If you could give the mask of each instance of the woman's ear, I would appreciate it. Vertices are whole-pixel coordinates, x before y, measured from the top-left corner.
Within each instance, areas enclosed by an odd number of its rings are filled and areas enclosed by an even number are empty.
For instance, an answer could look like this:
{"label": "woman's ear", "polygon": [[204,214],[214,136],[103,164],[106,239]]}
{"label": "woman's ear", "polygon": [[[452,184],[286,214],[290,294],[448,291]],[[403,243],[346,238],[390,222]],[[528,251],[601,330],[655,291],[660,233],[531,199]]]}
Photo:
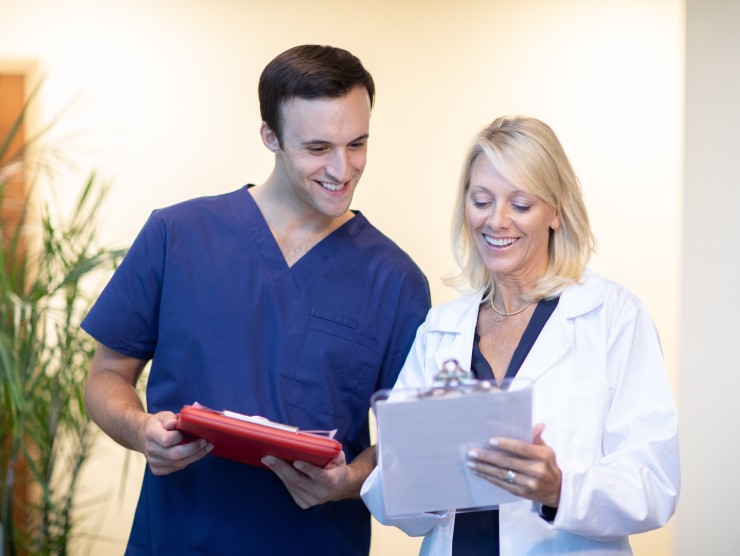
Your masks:
{"label": "woman's ear", "polygon": [[264,144],[271,152],[276,153],[281,150],[280,142],[275,132],[269,127],[267,123],[263,121],[260,128],[260,134]]}
{"label": "woman's ear", "polygon": [[555,213],[550,223],[550,227],[553,231],[557,231],[559,228],[561,224],[560,214],[559,211],[555,211]]}

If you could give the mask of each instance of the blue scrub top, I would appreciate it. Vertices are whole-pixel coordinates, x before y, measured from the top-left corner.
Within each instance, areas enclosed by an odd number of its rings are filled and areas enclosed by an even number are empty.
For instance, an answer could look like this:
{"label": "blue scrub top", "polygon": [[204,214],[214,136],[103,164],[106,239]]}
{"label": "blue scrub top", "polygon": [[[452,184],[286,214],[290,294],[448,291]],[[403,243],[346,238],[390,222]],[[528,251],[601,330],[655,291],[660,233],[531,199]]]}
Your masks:
{"label": "blue scrub top", "polygon": [[[147,411],[177,410],[195,400],[209,407],[259,415],[307,429],[335,429],[349,461],[369,445],[368,410],[371,393],[393,385],[430,303],[427,280],[412,260],[359,213],[319,243],[289,268],[247,187],[228,194],[188,201],[153,213],[82,325],[100,343],[122,354],[153,362],[147,387]],[[331,503],[301,511],[274,473],[209,456],[183,470],[163,477],[154,477],[147,468],[127,554],[368,554],[370,516],[359,499]]]}

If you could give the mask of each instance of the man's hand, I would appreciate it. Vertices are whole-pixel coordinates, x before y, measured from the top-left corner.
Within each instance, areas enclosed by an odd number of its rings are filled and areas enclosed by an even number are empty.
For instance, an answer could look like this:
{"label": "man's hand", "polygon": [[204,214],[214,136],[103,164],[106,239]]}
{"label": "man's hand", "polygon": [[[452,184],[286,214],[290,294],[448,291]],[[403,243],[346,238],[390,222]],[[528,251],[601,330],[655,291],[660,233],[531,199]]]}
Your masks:
{"label": "man's hand", "polygon": [[181,433],[175,429],[177,418],[173,412],[164,411],[148,417],[140,431],[142,451],[154,475],[166,475],[179,470],[202,458],[212,450],[213,445],[202,439],[187,443],[181,444],[183,437]]}
{"label": "man's hand", "polygon": [[126,356],[98,343],[86,384],[85,403],[89,414],[95,423],[114,440],[124,447],[144,453],[154,475],[165,475],[179,470],[200,459],[213,449],[205,439],[181,445],[183,435],[175,429],[177,418],[173,412],[167,410],[153,415],[146,412],[135,388],[147,361]]}
{"label": "man's hand", "polygon": [[340,452],[339,456],[324,468],[319,467],[303,461],[295,461],[292,465],[288,462],[268,455],[262,459],[262,463],[274,472],[283,482],[298,506],[305,509],[331,501],[349,498],[357,498],[362,484],[372,470],[374,463],[375,448],[371,447],[358,456],[351,464],[347,465],[344,453]]}

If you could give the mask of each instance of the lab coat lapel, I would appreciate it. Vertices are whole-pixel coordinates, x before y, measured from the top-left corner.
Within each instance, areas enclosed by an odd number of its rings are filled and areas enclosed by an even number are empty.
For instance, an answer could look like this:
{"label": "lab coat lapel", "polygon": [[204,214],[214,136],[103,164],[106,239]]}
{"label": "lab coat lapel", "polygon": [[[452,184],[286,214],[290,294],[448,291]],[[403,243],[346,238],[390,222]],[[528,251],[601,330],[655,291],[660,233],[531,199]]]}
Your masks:
{"label": "lab coat lapel", "polygon": [[559,306],[550,317],[540,333],[516,376],[515,381],[525,380],[533,382],[550,369],[572,349],[572,324],[566,316],[564,311],[559,311]]}
{"label": "lab coat lapel", "polygon": [[[604,288],[601,281],[588,280],[592,271],[586,270],[582,282],[569,287],[562,293],[558,306],[546,323],[519,371],[515,380],[525,379],[532,382],[552,368],[575,347],[573,341],[574,319],[591,311],[604,302]],[[445,310],[435,312],[428,325],[428,331],[441,338],[433,350],[434,360],[439,370],[447,359],[456,359],[464,370],[470,369],[472,350],[482,292],[471,295],[465,295],[452,302]]]}
{"label": "lab coat lapel", "polygon": [[574,333],[574,319],[593,310],[602,304],[604,300],[604,291],[602,283],[589,280],[592,271],[585,270],[583,281],[567,288],[562,294],[557,307],[545,325],[518,373],[516,379],[525,379],[529,381],[534,381],[556,365],[560,360],[575,348],[573,343]]}
{"label": "lab coat lapel", "polygon": [[441,370],[445,362],[452,359],[456,360],[461,368],[466,371],[470,371],[472,356],[472,336],[464,333],[457,333],[451,343],[440,347],[434,354],[434,358],[437,365],[437,369]]}
{"label": "lab coat lapel", "polygon": [[455,359],[464,370],[470,370],[472,355],[472,350],[482,292],[473,294],[463,296],[452,302],[455,306],[443,312],[437,312],[434,318],[429,324],[428,331],[439,333],[443,338],[434,351],[434,359],[439,370],[448,359]]}

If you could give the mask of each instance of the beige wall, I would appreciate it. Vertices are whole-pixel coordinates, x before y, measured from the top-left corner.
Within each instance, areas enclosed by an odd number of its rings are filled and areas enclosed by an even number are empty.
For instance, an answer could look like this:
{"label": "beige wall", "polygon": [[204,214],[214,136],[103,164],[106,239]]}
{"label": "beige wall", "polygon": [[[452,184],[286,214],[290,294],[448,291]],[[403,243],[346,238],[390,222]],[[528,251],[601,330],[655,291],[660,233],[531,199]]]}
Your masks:
{"label": "beige wall", "polygon": [[737,554],[740,543],[740,529],[737,524],[738,509],[740,445],[734,434],[740,388],[740,366],[736,350],[740,301],[736,293],[740,282],[740,253],[737,229],[740,210],[740,173],[738,167],[740,116],[740,2],[725,0],[688,0],[687,5],[687,53],[685,193],[682,263],[680,376],[681,439],[683,478],[681,510],[676,521],[676,554],[683,556],[695,555],[730,556]]}
{"label": "beige wall", "polygon": [[[675,376],[678,351],[684,19],[683,0],[470,0],[453,3],[435,0],[357,2],[337,1],[118,1],[67,0],[60,2],[0,0],[0,58],[37,58],[48,71],[40,120],[53,114],[73,97],[80,97],[57,132],[72,149],[80,167],[92,164],[115,183],[102,234],[108,243],[128,245],[152,209],[193,196],[223,192],[266,177],[273,161],[258,139],[259,116],[255,90],[260,70],[276,53],[295,44],[313,42],[341,45],[358,55],[375,76],[379,92],[371,129],[370,161],[354,205],[412,254],[429,277],[435,304],[457,295],[442,285],[439,277],[453,268],[448,239],[450,207],[462,154],[475,131],[500,113],[532,114],[549,122],[561,138],[581,178],[601,250],[591,266],[628,286],[648,303],[660,331],[670,371]],[[91,554],[119,554],[130,523],[137,486],[128,485],[120,497],[121,448],[104,441],[87,475],[85,495],[92,498],[101,492],[108,498],[92,522],[103,526]],[[375,555],[415,554],[418,543],[385,528],[375,535]],[[637,555],[671,555],[672,529],[634,538]],[[132,458],[128,476],[139,476],[142,461]]]}

